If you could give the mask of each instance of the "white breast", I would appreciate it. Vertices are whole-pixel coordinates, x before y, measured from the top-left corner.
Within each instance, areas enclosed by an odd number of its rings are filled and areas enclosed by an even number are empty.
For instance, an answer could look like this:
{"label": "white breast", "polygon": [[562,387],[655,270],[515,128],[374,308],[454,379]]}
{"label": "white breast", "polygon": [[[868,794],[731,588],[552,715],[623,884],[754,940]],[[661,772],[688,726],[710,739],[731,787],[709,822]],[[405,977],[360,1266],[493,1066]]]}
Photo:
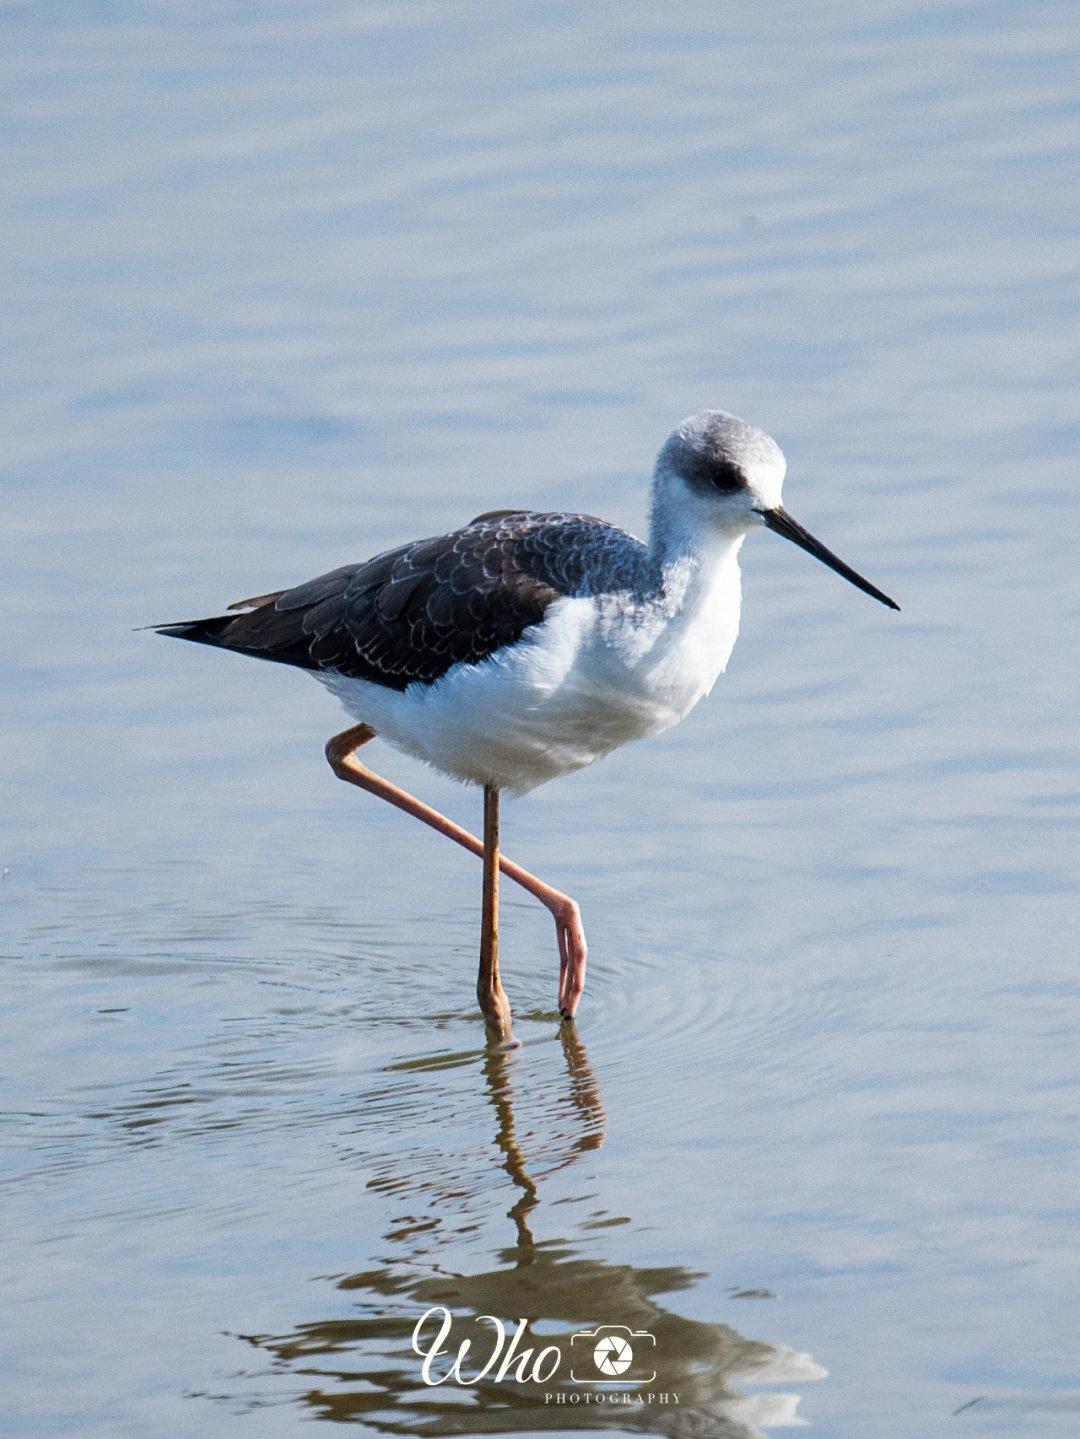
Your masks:
{"label": "white breast", "polygon": [[589,764],[626,742],[659,732],[678,721],[711,688],[727,663],[738,632],[740,587],[736,540],[705,575],[694,569],[670,576],[663,595],[646,601],[618,595],[559,599],[549,607],[543,623],[526,630],[518,642],[477,664],[457,664],[432,685],[412,684],[403,692],[329,673],[318,674],[354,717],[403,750],[460,779],[520,793]]}

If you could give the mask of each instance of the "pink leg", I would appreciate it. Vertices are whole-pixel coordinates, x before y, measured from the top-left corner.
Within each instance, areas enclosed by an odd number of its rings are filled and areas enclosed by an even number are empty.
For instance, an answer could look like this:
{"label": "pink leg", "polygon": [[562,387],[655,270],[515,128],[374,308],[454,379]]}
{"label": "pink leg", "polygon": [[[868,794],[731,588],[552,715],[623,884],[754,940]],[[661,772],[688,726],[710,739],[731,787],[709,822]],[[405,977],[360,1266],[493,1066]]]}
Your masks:
{"label": "pink leg", "polygon": [[478,1003],[488,1025],[503,1042],[512,1042],[510,1006],[500,981],[498,958],[499,792],[494,787],[484,787],[483,887],[480,957],[477,984]]}
{"label": "pink leg", "polygon": [[[355,750],[375,737],[375,730],[361,723],[332,738],[326,746],[326,758],[337,776],[388,802],[454,841],[480,858],[484,858],[485,848],[483,842],[435,810],[361,765],[355,756]],[[587,948],[579,907],[573,899],[543,882],[500,854],[499,870],[539,900],[551,913],[555,922],[560,961],[557,1005],[564,1017],[573,1017],[584,988]]]}

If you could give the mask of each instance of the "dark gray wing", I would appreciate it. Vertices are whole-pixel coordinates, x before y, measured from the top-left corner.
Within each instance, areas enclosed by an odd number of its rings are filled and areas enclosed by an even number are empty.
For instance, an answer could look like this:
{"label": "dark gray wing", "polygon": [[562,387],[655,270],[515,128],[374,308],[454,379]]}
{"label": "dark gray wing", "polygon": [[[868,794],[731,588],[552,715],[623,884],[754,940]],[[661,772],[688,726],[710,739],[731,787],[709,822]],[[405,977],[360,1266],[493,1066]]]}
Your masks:
{"label": "dark gray wing", "polygon": [[348,565],[294,588],[234,605],[226,616],[156,627],[159,632],[317,671],[331,670],[401,690],[416,681],[431,683],[457,663],[481,661],[542,620],[549,606],[561,596],[594,593],[618,587],[611,579],[623,568],[628,576],[643,562],[644,547],[624,531],[588,516],[494,510],[451,533],[405,545],[360,564]]}

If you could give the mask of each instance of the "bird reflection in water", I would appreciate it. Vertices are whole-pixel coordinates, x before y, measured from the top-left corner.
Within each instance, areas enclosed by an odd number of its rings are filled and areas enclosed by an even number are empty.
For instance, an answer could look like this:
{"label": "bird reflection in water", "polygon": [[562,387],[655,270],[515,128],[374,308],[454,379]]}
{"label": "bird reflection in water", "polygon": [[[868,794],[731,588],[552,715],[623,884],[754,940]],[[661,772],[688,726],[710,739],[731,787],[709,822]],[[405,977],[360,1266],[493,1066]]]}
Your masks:
{"label": "bird reflection in water", "polygon": [[[493,1142],[504,1158],[503,1166],[519,1193],[509,1212],[514,1241],[497,1253],[497,1266],[475,1274],[454,1272],[432,1261],[433,1239],[448,1208],[447,1174],[414,1173],[408,1188],[428,1201],[427,1212],[393,1228],[385,1237],[400,1253],[377,1266],[336,1281],[356,1306],[356,1315],[300,1322],[290,1334],[241,1336],[271,1359],[275,1376],[303,1376],[307,1387],[298,1399],[319,1419],[364,1424],[379,1432],[424,1436],[606,1428],[734,1439],[749,1439],[772,1426],[804,1423],[794,1413],[800,1397],[789,1392],[741,1393],[737,1385],[782,1384],[821,1378],[826,1372],[805,1355],[783,1346],[744,1337],[728,1325],[685,1318],[663,1307],[655,1296],[690,1290],[702,1276],[682,1266],[640,1267],[582,1255],[582,1240],[536,1240],[530,1221],[552,1176],[604,1143],[605,1115],[593,1072],[573,1024],[560,1031],[567,1072],[562,1100],[552,1107],[557,1121],[541,1141],[544,1151],[529,1161],[517,1136],[512,1078],[520,1054],[490,1043],[484,1061],[487,1092],[497,1120]],[[499,1316],[509,1341],[524,1320],[517,1353],[554,1347],[563,1355],[557,1371],[545,1382],[517,1382],[515,1368],[497,1382],[497,1363],[478,1382],[425,1384],[413,1339],[420,1317],[433,1309],[421,1343],[432,1344],[444,1310],[453,1317],[453,1331],[429,1371],[436,1380],[449,1374],[463,1337],[472,1343],[460,1373],[466,1380],[479,1373],[495,1341],[495,1327],[481,1316]],[[648,1384],[601,1383],[587,1351],[592,1383],[572,1382],[573,1335],[613,1324],[650,1335]],[[471,1194],[469,1178],[458,1175],[458,1204]],[[446,1239],[459,1254],[460,1228]]]}

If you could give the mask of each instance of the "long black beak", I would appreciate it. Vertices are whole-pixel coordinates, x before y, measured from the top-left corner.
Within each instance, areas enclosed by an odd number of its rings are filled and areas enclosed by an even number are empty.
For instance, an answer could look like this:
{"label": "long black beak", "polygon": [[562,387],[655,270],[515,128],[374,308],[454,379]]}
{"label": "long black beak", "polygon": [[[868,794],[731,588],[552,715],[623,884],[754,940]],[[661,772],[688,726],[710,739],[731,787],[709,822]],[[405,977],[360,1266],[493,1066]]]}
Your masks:
{"label": "long black beak", "polygon": [[887,606],[895,610],[900,608],[895,602],[853,570],[822,544],[792,518],[781,505],[771,509],[760,511],[763,521],[768,528],[792,541],[842,576],[858,588]]}

